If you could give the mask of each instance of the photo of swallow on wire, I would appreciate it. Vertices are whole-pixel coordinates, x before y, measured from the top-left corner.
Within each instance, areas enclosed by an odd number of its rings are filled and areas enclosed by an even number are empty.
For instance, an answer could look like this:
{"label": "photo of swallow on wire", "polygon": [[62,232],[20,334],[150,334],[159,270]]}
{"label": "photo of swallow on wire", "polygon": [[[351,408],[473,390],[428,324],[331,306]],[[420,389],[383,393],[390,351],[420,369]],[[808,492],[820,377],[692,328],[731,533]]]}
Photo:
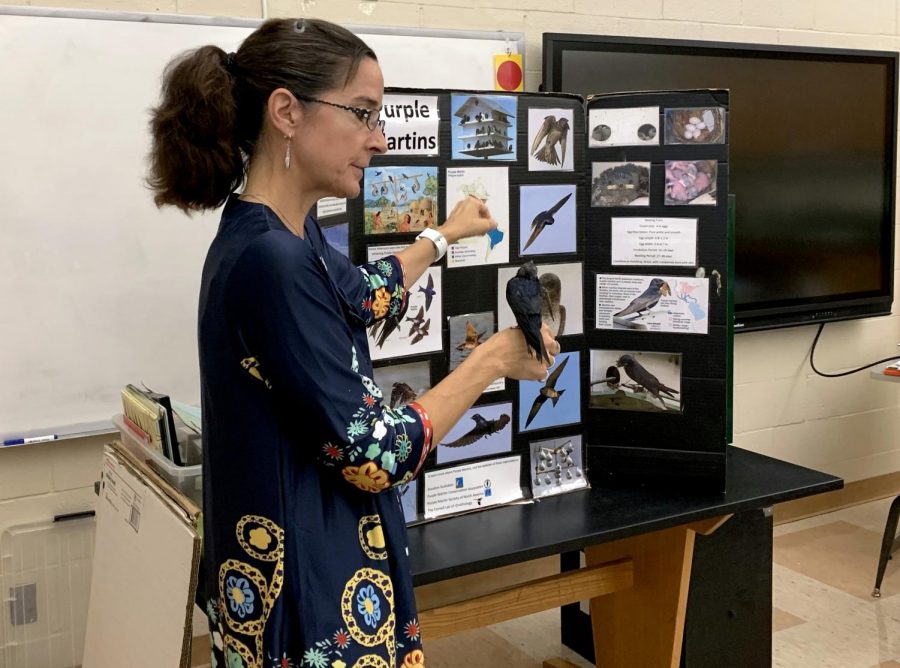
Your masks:
{"label": "photo of swallow on wire", "polygon": [[590,408],[636,411],[682,413],[681,382],[682,353],[610,350],[592,349],[590,353]]}

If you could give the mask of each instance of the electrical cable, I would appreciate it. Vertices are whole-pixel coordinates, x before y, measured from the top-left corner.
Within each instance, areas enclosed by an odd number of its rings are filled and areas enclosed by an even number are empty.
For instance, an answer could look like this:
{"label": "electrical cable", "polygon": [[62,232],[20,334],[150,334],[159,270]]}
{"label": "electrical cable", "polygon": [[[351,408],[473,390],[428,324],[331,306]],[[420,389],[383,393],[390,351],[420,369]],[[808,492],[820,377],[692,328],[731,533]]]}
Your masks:
{"label": "electrical cable", "polygon": [[898,356],[891,357],[882,359],[851,370],[837,373],[825,373],[818,370],[814,363],[814,356],[818,340],[823,330],[826,323],[820,323],[819,327],[811,347],[810,356],[810,366],[815,373],[823,377],[832,378],[840,377],[850,375],[887,362],[893,362],[897,360]]}

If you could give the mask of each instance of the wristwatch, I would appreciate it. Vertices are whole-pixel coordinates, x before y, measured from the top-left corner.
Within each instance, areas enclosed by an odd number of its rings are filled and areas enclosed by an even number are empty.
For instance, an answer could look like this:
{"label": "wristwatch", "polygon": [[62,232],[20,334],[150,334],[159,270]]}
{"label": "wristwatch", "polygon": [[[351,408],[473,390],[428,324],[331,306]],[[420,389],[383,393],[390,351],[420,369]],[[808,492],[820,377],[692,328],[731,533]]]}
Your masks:
{"label": "wristwatch", "polygon": [[434,262],[440,261],[446,253],[448,248],[448,244],[446,239],[442,233],[435,229],[431,228],[425,228],[415,239],[429,239],[435,245],[435,257]]}

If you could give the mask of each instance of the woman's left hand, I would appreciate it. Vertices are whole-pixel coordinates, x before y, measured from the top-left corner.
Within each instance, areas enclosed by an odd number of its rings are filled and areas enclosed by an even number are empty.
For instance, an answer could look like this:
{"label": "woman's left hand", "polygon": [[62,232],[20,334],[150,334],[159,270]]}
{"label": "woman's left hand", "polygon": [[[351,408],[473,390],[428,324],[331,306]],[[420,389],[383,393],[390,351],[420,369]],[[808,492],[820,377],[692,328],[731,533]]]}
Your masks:
{"label": "woman's left hand", "polygon": [[480,236],[497,227],[497,222],[491,218],[490,211],[483,201],[470,195],[458,203],[451,212],[445,222],[439,229],[450,245],[463,238]]}

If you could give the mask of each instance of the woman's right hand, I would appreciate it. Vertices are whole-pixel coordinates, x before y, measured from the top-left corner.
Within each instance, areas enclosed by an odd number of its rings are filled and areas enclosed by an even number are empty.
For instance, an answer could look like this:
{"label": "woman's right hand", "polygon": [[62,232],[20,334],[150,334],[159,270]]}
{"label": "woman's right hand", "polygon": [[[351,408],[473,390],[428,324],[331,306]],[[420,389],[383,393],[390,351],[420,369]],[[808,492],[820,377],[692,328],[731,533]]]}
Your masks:
{"label": "woman's right hand", "polygon": [[[546,379],[548,367],[534,355],[527,345],[524,336],[519,328],[511,327],[496,333],[476,349],[487,362],[498,364],[498,377],[505,377],[517,380],[532,380],[538,381]],[[541,330],[545,347],[550,358],[550,366],[553,366],[555,356],[560,352],[560,345],[547,326],[543,325]]]}

